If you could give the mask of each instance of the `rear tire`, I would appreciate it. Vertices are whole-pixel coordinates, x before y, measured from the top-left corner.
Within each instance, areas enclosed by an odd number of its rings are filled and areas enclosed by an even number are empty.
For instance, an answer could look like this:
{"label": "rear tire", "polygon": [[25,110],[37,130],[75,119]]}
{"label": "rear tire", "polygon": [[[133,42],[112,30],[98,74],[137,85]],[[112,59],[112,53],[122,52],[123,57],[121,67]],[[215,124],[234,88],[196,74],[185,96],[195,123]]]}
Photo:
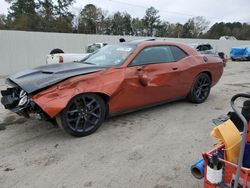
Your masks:
{"label": "rear tire", "polygon": [[93,133],[100,127],[103,122],[105,118],[106,110],[106,106],[103,99],[98,95],[94,94],[80,94],[71,99],[64,110],[56,117],[57,125],[69,134],[77,137],[81,137],[89,135]]}
{"label": "rear tire", "polygon": [[205,73],[202,73],[198,75],[192,87],[190,93],[189,91],[188,97],[187,97],[190,102],[197,103],[203,103],[208,97],[210,93],[211,85],[211,79],[209,75]]}
{"label": "rear tire", "polygon": [[53,55],[53,54],[64,53],[64,51],[60,49],[56,48],[56,49],[51,50],[50,54]]}

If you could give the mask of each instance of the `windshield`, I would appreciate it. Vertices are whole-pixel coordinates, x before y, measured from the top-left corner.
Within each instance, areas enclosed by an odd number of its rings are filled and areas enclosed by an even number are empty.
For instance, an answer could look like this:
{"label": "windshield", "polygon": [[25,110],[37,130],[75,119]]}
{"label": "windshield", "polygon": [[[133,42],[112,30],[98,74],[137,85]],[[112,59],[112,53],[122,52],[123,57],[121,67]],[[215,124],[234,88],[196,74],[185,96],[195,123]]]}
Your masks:
{"label": "windshield", "polygon": [[99,44],[93,44],[87,47],[87,53],[92,53],[96,51],[101,48],[101,45]]}
{"label": "windshield", "polygon": [[135,46],[126,44],[119,44],[117,45],[108,45],[100,49],[81,61],[81,63],[93,64],[101,66],[118,66],[122,64],[134,50],[135,48]]}

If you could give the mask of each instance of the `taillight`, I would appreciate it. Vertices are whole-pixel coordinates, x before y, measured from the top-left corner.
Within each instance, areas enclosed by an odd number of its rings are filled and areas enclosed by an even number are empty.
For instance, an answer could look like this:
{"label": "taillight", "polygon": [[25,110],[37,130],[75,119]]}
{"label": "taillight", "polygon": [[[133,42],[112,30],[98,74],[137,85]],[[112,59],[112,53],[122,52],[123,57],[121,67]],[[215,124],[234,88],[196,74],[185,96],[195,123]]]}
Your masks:
{"label": "taillight", "polygon": [[63,57],[61,56],[59,56],[59,63],[63,63]]}

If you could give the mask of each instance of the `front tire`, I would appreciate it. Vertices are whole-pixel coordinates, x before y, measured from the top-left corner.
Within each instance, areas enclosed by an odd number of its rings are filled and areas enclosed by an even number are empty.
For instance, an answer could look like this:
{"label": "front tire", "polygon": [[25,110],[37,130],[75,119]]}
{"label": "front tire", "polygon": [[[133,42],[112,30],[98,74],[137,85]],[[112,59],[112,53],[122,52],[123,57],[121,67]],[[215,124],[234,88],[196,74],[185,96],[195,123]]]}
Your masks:
{"label": "front tire", "polygon": [[93,133],[100,127],[103,122],[105,118],[106,110],[106,106],[104,101],[99,95],[93,94],[80,94],[71,99],[69,103],[68,103],[66,107],[56,118],[58,125],[68,133],[71,135],[78,137],[81,137],[89,135]]}
{"label": "front tire", "polygon": [[205,73],[202,73],[198,75],[191,89],[191,90],[188,95],[188,100],[194,103],[203,103],[208,97],[210,93],[211,85],[211,79],[209,75]]}

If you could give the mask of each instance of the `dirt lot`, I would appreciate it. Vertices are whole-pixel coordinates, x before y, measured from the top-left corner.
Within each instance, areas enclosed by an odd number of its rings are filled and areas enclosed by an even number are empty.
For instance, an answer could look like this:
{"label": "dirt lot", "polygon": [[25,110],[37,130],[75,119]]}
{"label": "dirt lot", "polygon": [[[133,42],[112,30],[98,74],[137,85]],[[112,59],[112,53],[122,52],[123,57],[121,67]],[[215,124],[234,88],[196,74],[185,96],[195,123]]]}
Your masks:
{"label": "dirt lot", "polygon": [[[209,134],[214,126],[210,120],[230,111],[229,101],[231,96],[239,92],[249,92],[250,82],[250,62],[229,62],[221,80],[212,90],[209,98],[205,103],[197,105],[184,101],[177,102],[109,119],[95,134],[82,138],[73,138],[49,123],[36,120],[27,120],[9,112],[0,107],[0,122],[9,124],[0,128],[7,128],[0,131],[0,187],[24,187],[39,188],[49,187],[53,188],[92,187],[105,187],[116,188],[121,187],[142,188],[168,188],[172,187],[189,188],[195,188],[202,187],[202,181],[194,179],[190,173],[190,166],[201,157],[201,152],[212,148],[214,141]],[[0,87],[5,88],[3,77],[0,81]]]}

